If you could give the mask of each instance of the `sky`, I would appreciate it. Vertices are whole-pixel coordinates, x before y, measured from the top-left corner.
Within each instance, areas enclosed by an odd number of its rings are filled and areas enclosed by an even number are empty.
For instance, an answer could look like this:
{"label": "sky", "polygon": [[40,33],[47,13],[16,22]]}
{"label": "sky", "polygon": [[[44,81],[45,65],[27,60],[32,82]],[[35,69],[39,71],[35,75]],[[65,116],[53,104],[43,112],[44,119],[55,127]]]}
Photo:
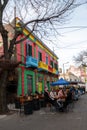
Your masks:
{"label": "sky", "polygon": [[[51,45],[51,49],[53,48],[54,51],[57,55],[59,59],[58,62],[59,60],[59,67],[62,68],[64,63],[65,69],[69,68],[70,65],[75,65],[76,67],[75,61],[74,63],[73,57],[76,56],[82,51],[87,49],[87,5],[85,6],[81,6],[76,9],[75,10],[70,17],[72,18],[68,21],[68,24],[65,24],[63,28],[64,29],[60,29],[59,31],[62,36],[58,36],[57,41],[57,46],[53,45]],[[78,26],[79,26],[79,28],[73,28],[77,26]],[[81,27],[82,26],[86,26],[86,28]],[[65,27],[71,27],[69,28],[64,28]]]}
{"label": "sky", "polygon": [[[58,31],[61,35],[59,35],[55,38],[57,39],[53,39],[51,40],[55,41],[56,45],[54,44],[49,44],[46,46],[50,47],[51,50],[55,52],[55,53],[58,57],[59,58],[58,60],[60,69],[61,68],[63,68],[63,64],[65,64],[65,70],[67,67],[68,69],[70,65],[77,65],[74,62],[73,57],[78,55],[81,51],[86,50],[87,46],[87,4],[83,6],[81,6],[75,9],[73,13],[71,14],[69,18],[70,18],[67,22],[67,24],[64,24],[61,30],[60,28]],[[81,28],[81,26],[86,26],[86,28]],[[77,26],[80,28],[73,28]],[[69,28],[64,28],[66,27],[71,27]],[[82,3],[84,0],[83,1],[80,0]]]}

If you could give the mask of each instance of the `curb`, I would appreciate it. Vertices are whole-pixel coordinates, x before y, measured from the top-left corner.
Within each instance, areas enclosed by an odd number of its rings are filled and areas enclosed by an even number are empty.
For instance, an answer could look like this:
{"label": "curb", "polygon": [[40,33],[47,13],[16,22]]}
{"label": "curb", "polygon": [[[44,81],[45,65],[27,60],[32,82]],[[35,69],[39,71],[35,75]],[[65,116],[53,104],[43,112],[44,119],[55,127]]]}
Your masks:
{"label": "curb", "polygon": [[4,118],[8,115],[0,115],[0,119]]}

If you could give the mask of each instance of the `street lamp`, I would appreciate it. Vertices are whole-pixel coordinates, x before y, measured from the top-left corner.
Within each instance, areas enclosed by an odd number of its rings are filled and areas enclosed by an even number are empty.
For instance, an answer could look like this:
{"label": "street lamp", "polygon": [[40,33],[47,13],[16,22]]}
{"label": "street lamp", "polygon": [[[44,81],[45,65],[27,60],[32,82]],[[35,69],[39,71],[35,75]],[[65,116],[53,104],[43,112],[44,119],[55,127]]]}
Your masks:
{"label": "street lamp", "polygon": [[68,64],[70,62],[65,62],[67,63],[63,63],[63,76],[65,80],[65,64]]}
{"label": "street lamp", "polygon": [[87,56],[83,56],[83,64],[82,64],[85,68],[85,90],[87,93]]}

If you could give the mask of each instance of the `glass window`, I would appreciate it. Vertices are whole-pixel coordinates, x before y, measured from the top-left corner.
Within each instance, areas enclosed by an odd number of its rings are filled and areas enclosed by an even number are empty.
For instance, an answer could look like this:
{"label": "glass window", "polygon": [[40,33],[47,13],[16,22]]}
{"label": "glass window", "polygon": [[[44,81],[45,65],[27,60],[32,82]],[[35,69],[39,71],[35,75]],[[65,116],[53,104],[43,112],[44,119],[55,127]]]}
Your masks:
{"label": "glass window", "polygon": [[32,46],[28,44],[27,45],[27,54],[28,56],[32,56]]}
{"label": "glass window", "polygon": [[50,61],[50,64],[53,69],[53,61]]}
{"label": "glass window", "polygon": [[42,53],[40,52],[38,52],[38,61],[42,61]]}
{"label": "glass window", "polygon": [[48,57],[46,55],[46,64],[48,64]]}
{"label": "glass window", "polygon": [[55,62],[54,67],[57,71],[58,69],[58,67],[56,63]]}

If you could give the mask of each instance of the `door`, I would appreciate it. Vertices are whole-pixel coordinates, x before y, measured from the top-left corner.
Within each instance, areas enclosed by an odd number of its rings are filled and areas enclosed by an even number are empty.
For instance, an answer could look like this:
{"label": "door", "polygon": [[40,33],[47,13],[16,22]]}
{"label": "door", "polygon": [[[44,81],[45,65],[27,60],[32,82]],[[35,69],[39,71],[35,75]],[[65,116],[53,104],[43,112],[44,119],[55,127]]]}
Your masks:
{"label": "door", "polygon": [[32,84],[33,80],[32,82],[32,76],[31,75],[27,75],[27,93],[29,96],[32,92]]}

